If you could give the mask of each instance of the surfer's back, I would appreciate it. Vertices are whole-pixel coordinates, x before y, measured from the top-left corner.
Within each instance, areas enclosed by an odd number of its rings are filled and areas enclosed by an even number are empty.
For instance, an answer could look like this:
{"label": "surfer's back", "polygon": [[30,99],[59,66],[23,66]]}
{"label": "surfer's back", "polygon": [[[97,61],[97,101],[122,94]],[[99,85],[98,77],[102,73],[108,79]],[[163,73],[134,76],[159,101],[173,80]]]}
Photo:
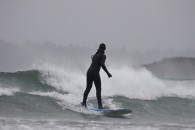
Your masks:
{"label": "surfer's back", "polygon": [[101,64],[105,64],[101,61],[105,58],[103,57],[107,57],[105,55],[101,53],[98,53],[92,56],[92,62],[90,66],[91,69],[97,69],[99,71],[101,66],[103,65]]}

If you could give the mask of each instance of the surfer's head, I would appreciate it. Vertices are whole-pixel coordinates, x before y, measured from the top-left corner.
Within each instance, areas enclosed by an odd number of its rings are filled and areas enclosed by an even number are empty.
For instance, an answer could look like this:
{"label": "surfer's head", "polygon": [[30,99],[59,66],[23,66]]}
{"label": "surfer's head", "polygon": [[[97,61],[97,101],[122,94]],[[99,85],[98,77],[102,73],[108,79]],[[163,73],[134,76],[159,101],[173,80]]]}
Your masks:
{"label": "surfer's head", "polygon": [[106,50],[106,45],[103,43],[102,43],[99,45],[99,49]]}
{"label": "surfer's head", "polygon": [[106,49],[106,45],[103,43],[102,42],[99,46],[98,50],[97,50],[96,54],[100,53],[104,54]]}

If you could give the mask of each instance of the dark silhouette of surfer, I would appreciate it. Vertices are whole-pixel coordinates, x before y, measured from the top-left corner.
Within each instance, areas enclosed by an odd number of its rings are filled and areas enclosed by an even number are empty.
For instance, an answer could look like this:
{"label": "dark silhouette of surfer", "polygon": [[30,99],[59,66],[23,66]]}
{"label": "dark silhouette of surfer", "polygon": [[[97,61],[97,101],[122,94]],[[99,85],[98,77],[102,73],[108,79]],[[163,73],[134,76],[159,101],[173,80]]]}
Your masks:
{"label": "dark silhouette of surfer", "polygon": [[92,87],[93,83],[94,82],[96,89],[96,95],[98,103],[98,107],[99,109],[103,109],[101,97],[101,80],[99,72],[102,66],[103,69],[107,74],[109,78],[112,77],[112,76],[107,69],[105,65],[106,55],[105,56],[106,45],[103,43],[102,42],[99,46],[99,48],[96,53],[92,56],[92,62],[87,72],[87,82],[86,89],[83,96],[83,102],[81,104],[86,107],[87,107],[86,101],[89,93]]}

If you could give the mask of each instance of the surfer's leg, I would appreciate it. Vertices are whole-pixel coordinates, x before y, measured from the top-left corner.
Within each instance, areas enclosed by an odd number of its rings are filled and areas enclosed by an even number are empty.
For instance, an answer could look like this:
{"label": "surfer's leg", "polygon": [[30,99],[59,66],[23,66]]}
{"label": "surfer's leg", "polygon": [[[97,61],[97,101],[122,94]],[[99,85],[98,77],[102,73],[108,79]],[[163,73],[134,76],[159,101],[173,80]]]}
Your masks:
{"label": "surfer's leg", "polygon": [[100,109],[104,107],[102,106],[101,93],[101,79],[99,75],[99,74],[95,76],[94,81],[96,89],[96,95],[98,102],[98,106]]}
{"label": "surfer's leg", "polygon": [[86,80],[87,84],[86,89],[83,96],[83,102],[81,104],[86,107],[86,101],[89,93],[91,89],[93,84],[93,80],[91,75],[88,73],[87,74],[87,82]]}

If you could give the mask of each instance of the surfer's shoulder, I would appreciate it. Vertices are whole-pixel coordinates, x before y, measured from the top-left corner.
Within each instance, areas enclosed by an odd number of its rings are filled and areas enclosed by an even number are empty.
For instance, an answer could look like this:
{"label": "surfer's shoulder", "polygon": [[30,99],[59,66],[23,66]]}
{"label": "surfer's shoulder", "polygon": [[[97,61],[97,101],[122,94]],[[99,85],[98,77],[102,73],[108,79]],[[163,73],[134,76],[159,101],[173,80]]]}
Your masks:
{"label": "surfer's shoulder", "polygon": [[100,58],[105,60],[106,59],[106,55],[101,53],[99,55]]}
{"label": "surfer's shoulder", "polygon": [[99,53],[99,56],[102,57],[106,57],[106,55],[102,53]]}

